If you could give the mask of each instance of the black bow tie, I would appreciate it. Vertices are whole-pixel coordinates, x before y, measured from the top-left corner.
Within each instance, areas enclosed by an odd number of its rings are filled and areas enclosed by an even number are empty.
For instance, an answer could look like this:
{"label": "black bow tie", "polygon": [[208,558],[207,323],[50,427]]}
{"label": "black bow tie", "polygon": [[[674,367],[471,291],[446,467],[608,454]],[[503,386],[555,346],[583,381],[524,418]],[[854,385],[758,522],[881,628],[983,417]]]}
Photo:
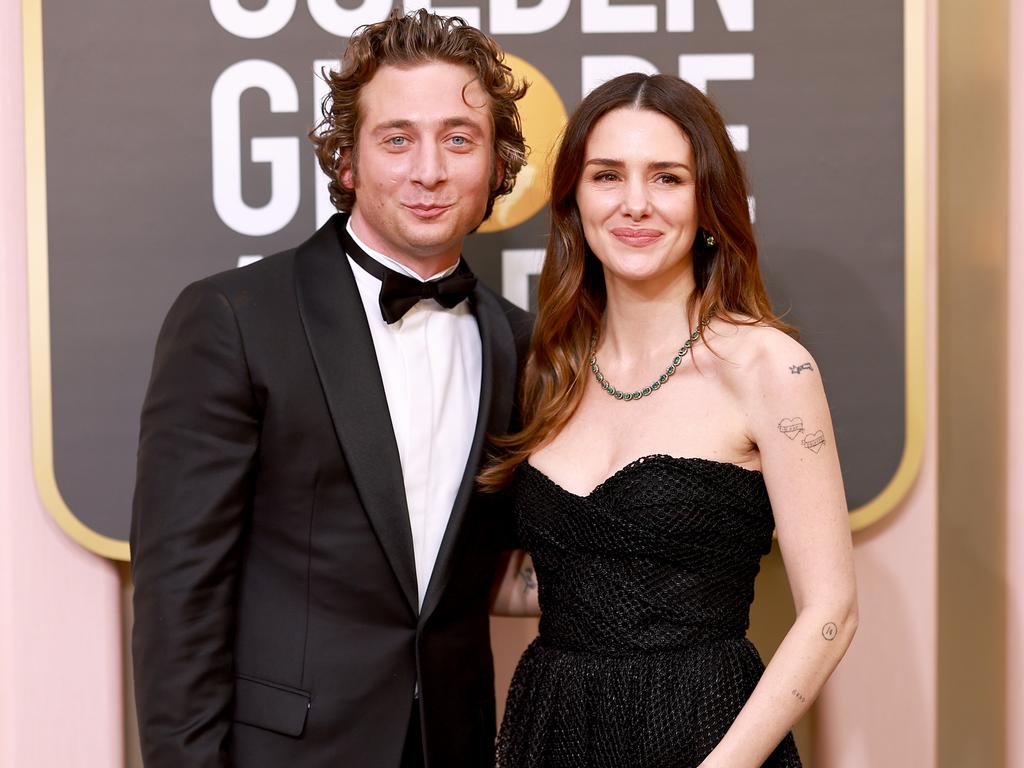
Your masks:
{"label": "black bow tie", "polygon": [[424,282],[388,268],[364,252],[356,243],[346,228],[341,228],[342,242],[346,253],[362,269],[382,282],[379,298],[379,303],[383,319],[389,325],[401,319],[407,311],[422,299],[433,299],[446,308],[451,309],[469,296],[475,287],[476,279],[465,261],[461,258],[454,272],[446,277],[435,280]]}

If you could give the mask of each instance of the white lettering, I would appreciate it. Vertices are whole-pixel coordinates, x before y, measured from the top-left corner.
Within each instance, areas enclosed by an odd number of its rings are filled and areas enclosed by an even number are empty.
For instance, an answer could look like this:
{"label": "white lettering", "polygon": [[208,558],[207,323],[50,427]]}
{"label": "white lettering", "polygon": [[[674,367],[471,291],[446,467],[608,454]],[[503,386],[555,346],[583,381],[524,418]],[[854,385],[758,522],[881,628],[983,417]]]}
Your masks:
{"label": "white lettering", "polygon": [[[728,31],[732,32],[749,31],[754,31],[754,11],[753,0],[717,0],[718,7]],[[695,30],[694,17],[694,0],[666,0],[666,29],[670,32],[691,32]]]}
{"label": "white lettering", "polygon": [[739,80],[752,80],[754,76],[754,54],[684,54],[679,56],[679,75],[707,95],[708,81]]}
{"label": "white lettering", "polygon": [[570,0],[542,0],[537,4],[527,8],[520,7],[518,0],[490,0],[490,34],[535,34],[550,30],[559,24],[564,18],[570,6]]}
{"label": "white lettering", "polygon": [[731,141],[735,148],[739,152],[745,152],[749,150],[749,127],[746,125],[727,125],[727,131]]}
{"label": "white lettering", "polygon": [[275,34],[285,27],[292,17],[296,4],[296,0],[267,0],[264,6],[257,10],[250,10],[242,7],[237,0],[210,0],[210,8],[217,22],[227,31],[239,37],[250,39],[264,38]]}
{"label": "white lettering", "polygon": [[503,249],[502,254],[502,293],[505,298],[526,311],[530,311],[529,277],[539,275],[543,264],[545,253],[544,249]]}
{"label": "white lettering", "polygon": [[612,6],[610,0],[582,0],[581,9],[581,28],[583,33],[652,33],[657,31],[657,9],[655,5],[644,4],[621,6]]}
{"label": "white lettering", "polygon": [[[684,54],[679,56],[679,75],[707,95],[709,81],[754,80],[754,54]],[[746,151],[749,146],[749,130],[747,125],[728,125],[727,129],[737,150]]]}
{"label": "white lettering", "polygon": [[223,223],[241,234],[255,236],[271,234],[285,227],[296,214],[300,199],[299,174],[299,139],[295,137],[261,137],[251,139],[251,158],[253,162],[269,163],[271,168],[271,198],[265,206],[251,207],[243,201],[241,183],[241,150],[240,97],[247,90],[254,87],[264,90],[270,98],[270,108],[273,113],[298,112],[298,94],[294,83],[285,70],[276,64],[262,60],[245,60],[232,65],[216,80],[211,97],[212,177],[214,206]]}
{"label": "white lettering", "polygon": [[584,97],[598,86],[620,75],[632,72],[640,72],[651,75],[658,74],[658,69],[653,63],[640,57],[625,55],[594,55],[583,56],[581,61],[582,81],[581,93]]}
{"label": "white lettering", "polygon": [[308,9],[315,22],[324,30],[339,37],[348,38],[358,27],[384,20],[392,6],[392,0],[365,0],[357,8],[343,8],[338,6],[336,0],[308,0]]}
{"label": "white lettering", "polygon": [[480,8],[473,6],[434,6],[431,0],[404,0],[403,5],[406,14],[422,8],[442,16],[455,16],[460,17],[469,25],[479,29],[481,25],[480,20]]}

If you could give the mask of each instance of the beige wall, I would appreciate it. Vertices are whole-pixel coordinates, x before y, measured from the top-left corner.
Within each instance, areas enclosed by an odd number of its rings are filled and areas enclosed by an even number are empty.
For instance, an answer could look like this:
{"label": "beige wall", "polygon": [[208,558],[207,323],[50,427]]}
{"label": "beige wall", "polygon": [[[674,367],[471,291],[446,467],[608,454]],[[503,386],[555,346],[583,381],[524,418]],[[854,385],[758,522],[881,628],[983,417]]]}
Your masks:
{"label": "beige wall", "polygon": [[1006,397],[1007,393],[1008,137],[1008,0],[969,4],[954,0],[940,0],[939,77],[938,237],[939,429],[939,639],[937,704],[938,722],[937,765],[944,768],[1005,765],[1007,724],[1005,703],[1008,638],[1006,632]]}
{"label": "beige wall", "polygon": [[1024,434],[1024,2],[1011,2],[1010,15],[1009,145],[1010,191],[1008,217],[1009,225],[1007,361],[1008,365],[1006,446],[1008,455],[1006,556],[1008,593],[1006,631],[1008,656],[1006,681],[1007,765],[1016,768],[1024,767],[1024,443],[1021,439]]}

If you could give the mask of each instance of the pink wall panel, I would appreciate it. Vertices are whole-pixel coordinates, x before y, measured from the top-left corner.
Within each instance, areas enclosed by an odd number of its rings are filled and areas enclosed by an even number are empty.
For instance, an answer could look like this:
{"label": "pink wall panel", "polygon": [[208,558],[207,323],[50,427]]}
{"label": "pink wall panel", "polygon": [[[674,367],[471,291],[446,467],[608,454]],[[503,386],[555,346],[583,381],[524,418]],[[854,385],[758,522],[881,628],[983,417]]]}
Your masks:
{"label": "pink wall panel", "polygon": [[0,259],[0,533],[0,768],[117,768],[123,764],[123,723],[118,575],[114,566],[88,553],[61,533],[36,496],[31,463],[29,361],[25,217],[21,16],[18,2],[0,3]]}

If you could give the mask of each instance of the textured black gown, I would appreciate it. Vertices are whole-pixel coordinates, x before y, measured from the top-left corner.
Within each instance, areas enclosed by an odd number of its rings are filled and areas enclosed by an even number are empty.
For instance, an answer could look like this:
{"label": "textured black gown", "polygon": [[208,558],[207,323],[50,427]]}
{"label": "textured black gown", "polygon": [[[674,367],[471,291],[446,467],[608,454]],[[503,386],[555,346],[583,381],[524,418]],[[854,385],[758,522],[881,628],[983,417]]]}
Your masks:
{"label": "textured black gown", "polygon": [[[499,768],[695,768],[720,740],[751,693],[764,669],[757,651],[745,637],[760,558],[770,550],[774,523],[770,503],[761,473],[710,460],[651,456],[630,463],[584,497],[566,491],[530,464],[524,464],[516,476],[516,513],[522,544],[531,553],[539,581],[540,633],[517,664],[496,749]],[[788,735],[764,765],[772,768],[801,766],[792,735]]]}

